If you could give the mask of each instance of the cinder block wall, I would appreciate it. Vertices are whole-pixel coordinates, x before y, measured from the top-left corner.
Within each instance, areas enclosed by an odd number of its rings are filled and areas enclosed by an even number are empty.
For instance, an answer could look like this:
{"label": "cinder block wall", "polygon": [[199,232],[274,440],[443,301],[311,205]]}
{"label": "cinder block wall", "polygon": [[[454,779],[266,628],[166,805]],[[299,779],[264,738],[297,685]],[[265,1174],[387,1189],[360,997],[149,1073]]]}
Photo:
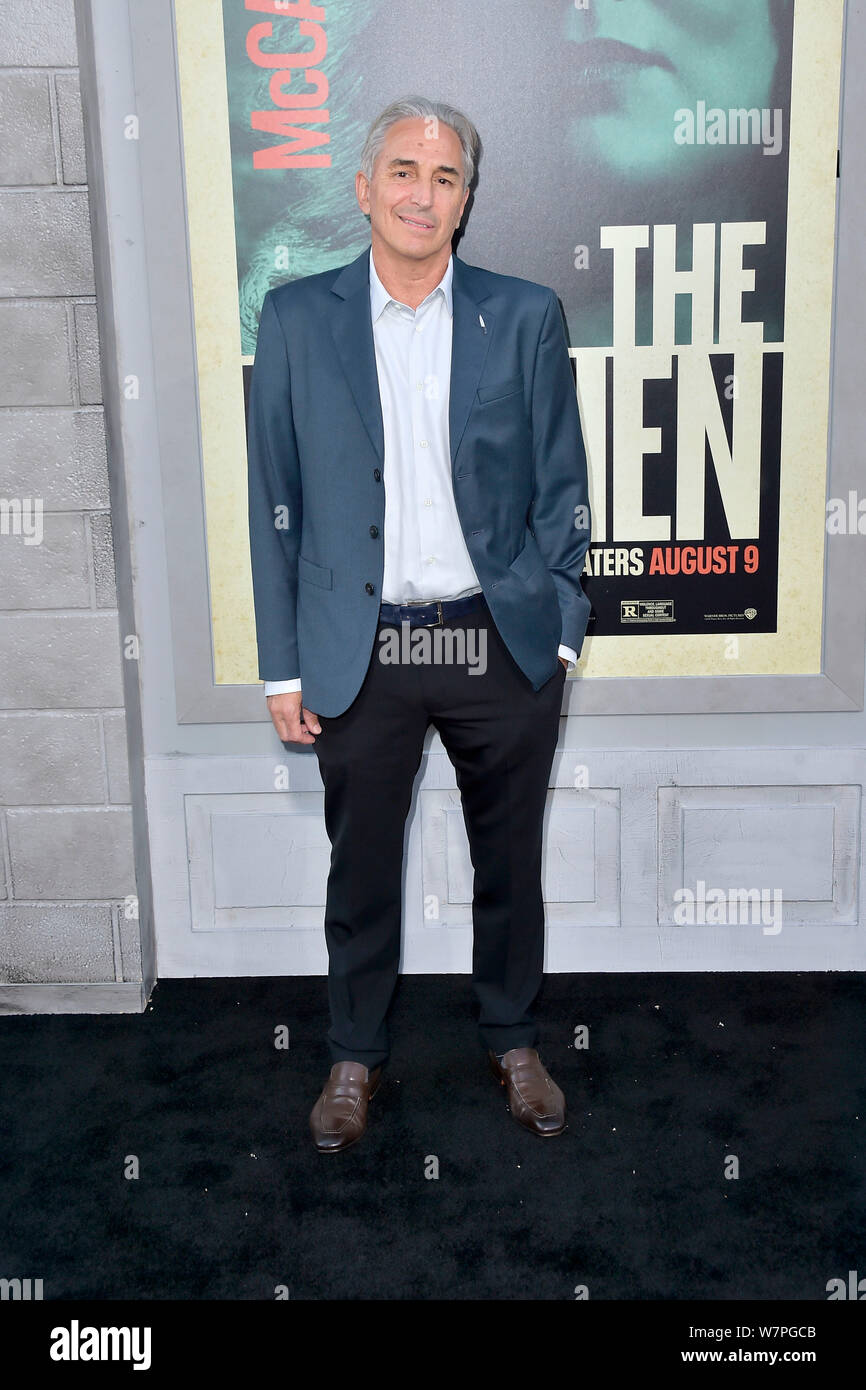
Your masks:
{"label": "cinder block wall", "polygon": [[142,978],[138,920],[129,902],[136,892],[122,677],[122,637],[118,623],[87,186],[73,0],[3,0],[0,10],[0,577],[0,984],[138,981]]}

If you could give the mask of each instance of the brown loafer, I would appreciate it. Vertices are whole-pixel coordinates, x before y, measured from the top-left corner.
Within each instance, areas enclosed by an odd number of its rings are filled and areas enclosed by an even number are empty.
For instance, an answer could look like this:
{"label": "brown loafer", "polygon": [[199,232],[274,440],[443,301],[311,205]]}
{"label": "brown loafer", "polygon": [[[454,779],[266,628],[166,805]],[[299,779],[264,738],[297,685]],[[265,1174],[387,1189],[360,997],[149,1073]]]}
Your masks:
{"label": "brown loafer", "polygon": [[511,1113],[516,1120],[534,1133],[542,1137],[558,1136],[566,1127],[566,1105],[563,1093],[550,1077],[534,1048],[523,1047],[513,1049],[505,1053],[501,1064],[493,1051],[488,1053],[492,1072],[507,1090],[507,1103]]}
{"label": "brown loafer", "polygon": [[381,1078],[381,1065],[368,1073],[367,1067],[356,1061],[340,1061],[332,1066],[329,1077],[310,1115],[310,1125],[316,1148],[320,1153],[332,1153],[344,1150],[363,1136],[366,1128],[368,1103],[378,1088]]}

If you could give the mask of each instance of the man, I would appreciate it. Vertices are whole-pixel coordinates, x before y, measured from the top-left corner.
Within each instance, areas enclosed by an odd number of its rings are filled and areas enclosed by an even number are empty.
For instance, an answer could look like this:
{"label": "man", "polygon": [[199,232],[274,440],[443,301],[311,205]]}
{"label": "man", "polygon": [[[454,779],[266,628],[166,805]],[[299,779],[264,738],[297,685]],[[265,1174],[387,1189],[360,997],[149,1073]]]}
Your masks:
{"label": "man", "polygon": [[[324,787],[325,822],[332,848],[325,917],[329,970],[331,1073],[309,1119],[317,1150],[337,1153],[359,1139],[389,1051],[387,1016],[399,968],[403,829],[427,727],[433,722],[456,772],[474,869],[473,970],[481,1036],[514,1118],[541,1137],[566,1128],[565,1099],[538,1057],[532,1005],[541,983],[543,959],[542,820],[567,664],[577,661],[590,611],[579,580],[589,535],[585,453],[561,314],[550,289],[465,265],[450,250],[472,183],[479,144],[476,130],[461,112],[421,97],[390,105],[371,126],[355,183],[359,206],[371,221],[371,248],[347,266],[273,288],[264,296],[249,402],[249,518],[260,675],[274,725],[282,741],[315,745]],[[412,652],[420,630],[452,640],[452,651],[484,648],[484,661],[393,659],[395,649]]]}

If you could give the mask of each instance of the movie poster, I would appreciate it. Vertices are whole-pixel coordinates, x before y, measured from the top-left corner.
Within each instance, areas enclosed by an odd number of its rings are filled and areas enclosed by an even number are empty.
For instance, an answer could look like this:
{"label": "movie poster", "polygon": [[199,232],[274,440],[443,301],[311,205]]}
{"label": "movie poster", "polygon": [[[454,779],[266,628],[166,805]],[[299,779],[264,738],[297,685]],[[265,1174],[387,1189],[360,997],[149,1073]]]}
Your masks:
{"label": "movie poster", "polygon": [[579,667],[581,677],[800,674],[821,670],[824,534],[842,0],[549,0],[531,6],[522,1],[329,0],[175,0],[198,364],[216,680],[235,683],[257,680],[245,502],[245,402],[262,297],[275,284],[344,264],[369,244],[369,228],[354,199],[354,177],[368,123],[389,100],[418,91],[466,110],[482,135],[479,177],[455,254],[469,262],[552,286],[565,313],[589,464],[593,530],[583,580],[593,611]]}

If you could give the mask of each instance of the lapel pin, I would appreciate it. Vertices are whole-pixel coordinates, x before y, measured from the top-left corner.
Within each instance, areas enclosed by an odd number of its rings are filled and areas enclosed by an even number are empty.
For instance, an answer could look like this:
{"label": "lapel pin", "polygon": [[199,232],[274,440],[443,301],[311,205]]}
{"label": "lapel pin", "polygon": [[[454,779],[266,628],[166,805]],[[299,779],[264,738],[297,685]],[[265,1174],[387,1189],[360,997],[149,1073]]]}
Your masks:
{"label": "lapel pin", "polygon": [[486,327],[483,318],[479,312],[479,322],[483,332],[486,336]]}

